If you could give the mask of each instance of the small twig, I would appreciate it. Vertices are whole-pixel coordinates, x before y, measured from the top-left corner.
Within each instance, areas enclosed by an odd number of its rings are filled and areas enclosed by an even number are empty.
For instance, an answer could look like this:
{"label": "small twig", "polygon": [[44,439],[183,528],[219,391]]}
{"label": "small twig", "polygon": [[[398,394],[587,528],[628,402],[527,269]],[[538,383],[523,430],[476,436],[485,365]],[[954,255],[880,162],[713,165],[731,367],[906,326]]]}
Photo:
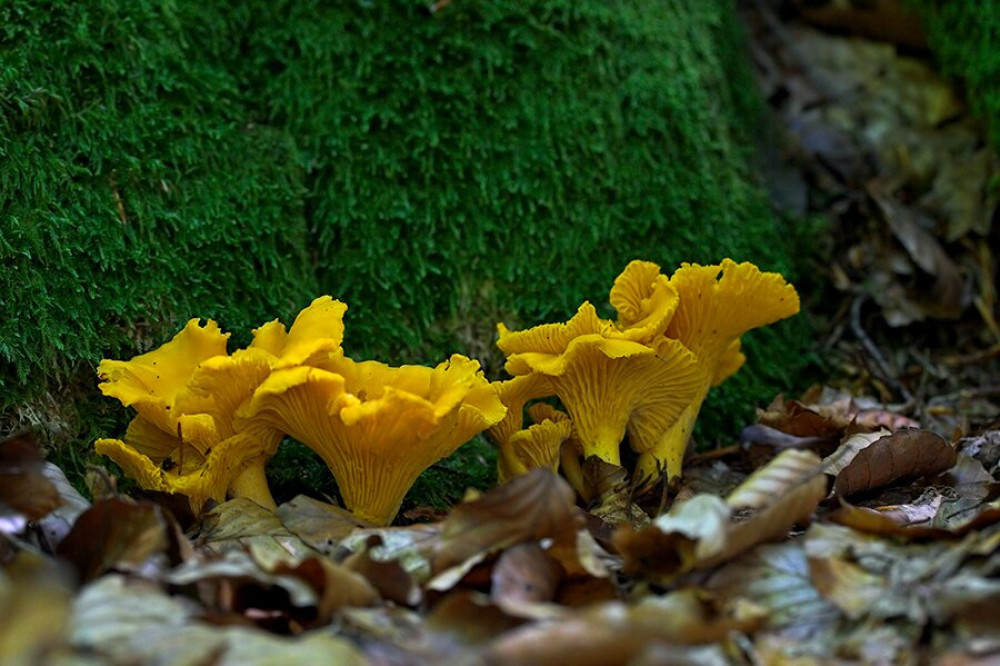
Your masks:
{"label": "small twig", "polygon": [[946,356],[942,361],[946,365],[954,366],[971,365],[980,363],[991,359],[1000,355],[1000,342],[986,349],[963,355]]}
{"label": "small twig", "polygon": [[891,386],[903,399],[906,404],[914,403],[914,398],[907,388],[899,381],[888,362],[878,347],[867,334],[861,322],[861,307],[868,298],[866,294],[861,294],[856,297],[851,306],[850,326],[852,331],[868,355],[875,364],[882,380]]}

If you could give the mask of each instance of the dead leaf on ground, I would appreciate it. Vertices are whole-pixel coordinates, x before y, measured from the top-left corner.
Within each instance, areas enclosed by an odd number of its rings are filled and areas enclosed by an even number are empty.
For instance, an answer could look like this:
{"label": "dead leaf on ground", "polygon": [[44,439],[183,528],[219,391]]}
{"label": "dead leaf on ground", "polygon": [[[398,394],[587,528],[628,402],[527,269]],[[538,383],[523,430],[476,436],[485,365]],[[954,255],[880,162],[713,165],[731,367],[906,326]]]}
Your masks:
{"label": "dead leaf on ground", "polygon": [[491,596],[495,603],[502,608],[516,604],[550,602],[554,599],[563,575],[563,568],[537,543],[521,543],[505,550],[494,567],[491,576]]}
{"label": "dead leaf on ground", "polygon": [[670,512],[657,518],[648,528],[638,531],[623,527],[614,534],[614,543],[623,558],[623,573],[647,577],[660,582],[668,582],[678,575],[690,570],[718,566],[761,543],[786,537],[793,526],[807,521],[828,490],[826,479],[820,472],[820,458],[810,451],[787,450],[752,475],[725,500],[711,495],[697,495],[688,501],[676,503]]}
{"label": "dead leaf on ground", "polygon": [[80,516],[67,536],[58,545],[57,554],[72,564],[83,582],[92,580],[109,571],[143,572],[150,574],[161,571],[170,564],[170,553],[173,537],[169,520],[157,504],[114,498],[98,501]]}
{"label": "dead leaf on ground", "polygon": [[59,662],[59,658],[68,648],[67,630],[71,614],[72,598],[71,574],[68,570],[60,567],[36,554],[22,551],[0,569],[0,664],[25,665]]}
{"label": "dead leaf on ground", "polygon": [[372,527],[357,519],[351,512],[340,507],[314,499],[305,495],[300,495],[278,507],[277,515],[285,527],[312,547],[327,554],[331,554],[335,552],[340,542],[359,527]]}
{"label": "dead leaf on ground", "polygon": [[630,664],[654,646],[669,646],[666,663],[696,663],[692,658],[705,653],[685,650],[683,646],[695,646],[717,642],[725,644],[735,632],[751,631],[762,623],[763,617],[760,607],[741,599],[725,599],[689,587],[661,597],[648,597],[633,605],[617,602],[599,603],[565,620],[531,624],[499,636],[479,654],[479,660],[471,663],[496,664],[527,664],[543,666],[610,666]]}
{"label": "dead leaf on ground", "polygon": [[739,597],[751,599],[767,610],[766,625],[779,636],[798,641],[806,639],[818,642],[821,635],[832,634],[839,613],[835,607],[821,595],[812,584],[808,560],[801,540],[794,540],[783,543],[759,546],[744,556],[726,564],[711,575],[705,586],[724,598]]}
{"label": "dead leaf on ground", "polygon": [[[485,494],[475,501],[459,504],[442,524],[440,539],[433,549],[432,568],[437,580],[430,583],[436,589],[447,589],[454,576],[442,579],[440,574],[454,567],[468,569],[487,555],[524,542],[535,542],[548,538],[575,543],[577,530],[584,527],[583,515],[575,504],[575,492],[565,481],[547,469],[536,468]],[[456,569],[455,573],[460,578],[461,571]]]}
{"label": "dead leaf on ground", "polygon": [[0,442],[0,506],[5,504],[30,520],[38,520],[60,506],[61,500],[58,490],[46,477],[43,470],[45,461],[32,435],[26,431],[9,436]]}
{"label": "dead leaf on ground", "polygon": [[956,449],[940,436],[926,430],[906,428],[890,433],[885,430],[874,433],[858,433],[847,438],[838,450],[824,460],[824,471],[836,477],[834,484],[834,493],[846,497],[884,487],[900,479],[921,477],[940,473],[952,467],[957,459]]}
{"label": "dead leaf on ground", "polygon": [[347,640],[321,632],[313,632],[292,638],[276,636],[249,627],[218,627],[198,622],[199,607],[184,597],[167,595],[154,584],[109,574],[84,588],[74,603],[71,641],[73,646],[85,654],[95,655],[104,663],[122,664],[155,663],[164,666],[186,666],[209,663],[219,666],[245,666],[249,664],[277,663],[295,665],[335,663],[347,666],[362,666],[367,663],[357,649]]}
{"label": "dead leaf on ground", "polygon": [[343,566],[365,577],[371,585],[375,587],[383,598],[401,605],[416,606],[422,600],[422,592],[417,582],[398,560],[377,560],[372,557],[372,552],[383,546],[381,537],[374,534],[369,536],[364,549],[352,553],[342,561]]}
{"label": "dead leaf on ground", "polygon": [[891,326],[900,326],[925,319],[954,319],[960,316],[968,304],[962,274],[954,262],[931,232],[918,222],[919,212],[904,205],[894,198],[886,185],[872,181],[867,189],[893,234],[906,251],[910,259],[923,275],[914,275],[906,281],[905,303],[887,299],[885,291],[875,290],[871,294],[881,306],[887,323]]}
{"label": "dead leaf on ground", "polygon": [[198,544],[218,553],[224,553],[230,550],[251,549],[255,558],[267,567],[273,567],[278,561],[294,564],[318,552],[287,528],[275,513],[248,499],[242,498],[228,501],[203,514],[195,530],[195,539]]}

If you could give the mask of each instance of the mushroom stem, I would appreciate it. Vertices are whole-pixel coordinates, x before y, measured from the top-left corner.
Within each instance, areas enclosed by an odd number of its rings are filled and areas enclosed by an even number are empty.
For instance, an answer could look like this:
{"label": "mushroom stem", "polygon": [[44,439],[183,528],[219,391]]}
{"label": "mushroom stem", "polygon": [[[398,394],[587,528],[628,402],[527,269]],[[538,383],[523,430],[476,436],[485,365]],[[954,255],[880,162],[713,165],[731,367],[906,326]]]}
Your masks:
{"label": "mushroom stem", "polygon": [[707,394],[707,385],[697,399],[688,406],[674,424],[666,430],[652,449],[639,455],[633,475],[639,484],[645,486],[656,482],[665,470],[665,479],[668,483],[674,479],[680,477],[686,451],[703,402]]}
{"label": "mushroom stem", "polygon": [[567,480],[585,502],[589,503],[593,497],[584,476],[578,452],[573,445],[567,442],[562,445],[560,452],[560,469]]}
{"label": "mushroom stem", "polygon": [[263,459],[244,469],[231,483],[228,493],[235,498],[246,498],[251,500],[263,507],[276,512],[277,507],[271,494],[265,475],[265,465]]}

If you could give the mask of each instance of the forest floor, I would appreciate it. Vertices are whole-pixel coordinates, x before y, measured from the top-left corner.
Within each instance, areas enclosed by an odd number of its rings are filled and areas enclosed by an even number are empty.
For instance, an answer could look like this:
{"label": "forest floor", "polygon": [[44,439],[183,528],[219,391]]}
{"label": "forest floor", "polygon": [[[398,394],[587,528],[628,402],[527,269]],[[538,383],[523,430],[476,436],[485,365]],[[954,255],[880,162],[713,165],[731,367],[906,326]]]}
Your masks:
{"label": "forest floor", "polygon": [[826,320],[816,351],[830,370],[828,381],[800,396],[776,398],[733,444],[690,456],[679,488],[638,495],[615,469],[597,468],[598,498],[583,507],[565,481],[541,469],[466,501],[420,525],[367,528],[333,505],[300,496],[273,513],[246,500],[231,500],[194,519],[157,502],[117,496],[113,481],[97,472],[87,481],[94,501],[87,500],[21,435],[0,444],[0,663],[7,664],[431,664],[986,664],[1000,661],[1000,333],[996,319],[997,158],[955,84],[936,74],[918,26],[903,15],[868,15],[830,3],[796,10],[796,3],[744,2],[754,68],[773,117],[760,167],[776,207],[790,219],[825,218],[831,231],[816,241],[823,261],[799,288],[804,305]]}

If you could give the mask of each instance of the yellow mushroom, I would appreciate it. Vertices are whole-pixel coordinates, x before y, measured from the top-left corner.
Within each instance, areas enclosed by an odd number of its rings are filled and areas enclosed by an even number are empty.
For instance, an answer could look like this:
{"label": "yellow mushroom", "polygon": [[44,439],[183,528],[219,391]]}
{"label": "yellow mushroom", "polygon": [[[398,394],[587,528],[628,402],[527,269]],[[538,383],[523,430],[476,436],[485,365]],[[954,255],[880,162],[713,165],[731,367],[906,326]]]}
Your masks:
{"label": "yellow mushroom", "polygon": [[634,474],[638,479],[656,479],[662,471],[668,480],[680,476],[685,450],[702,404],[710,388],[719,384],[739,369],[745,360],[740,348],[740,336],[750,330],[790,316],[799,311],[799,298],[794,288],[780,274],[763,272],[751,263],[738,263],[726,258],[718,265],[703,266],[684,263],[669,280],[679,296],[680,303],[666,331],[667,339],[657,344],[666,345],[673,341],[683,343],[697,358],[697,392],[681,416],[666,429],[650,412],[639,412],[631,425],[630,444],[640,454]]}
{"label": "yellow mushroom", "polygon": [[694,355],[676,340],[662,340],[656,348],[625,338],[621,329],[599,318],[591,304],[586,301],[566,324],[547,324],[523,331],[512,332],[499,324],[500,337],[497,344],[508,356],[506,370],[515,376],[537,373],[545,376],[571,417],[586,458],[593,455],[611,464],[620,465],[620,444],[633,413],[641,410],[654,411],[665,421],[677,418],[698,392],[698,378]]}
{"label": "yellow mushroom", "polygon": [[[175,404],[187,391],[187,382],[200,363],[215,356],[225,355],[229,334],[221,332],[216,322],[209,320],[203,328],[198,319],[192,319],[174,338],[157,349],[125,361],[105,359],[98,365],[99,388],[103,394],[118,399],[125,407],[131,407],[148,421],[167,433],[176,433],[182,413]],[[209,437],[210,420],[188,417],[183,426],[189,441],[203,449],[202,442]]]}
{"label": "yellow mushroom", "polygon": [[617,331],[612,330],[607,333],[608,337],[615,337],[619,335],[627,339],[648,344],[663,333],[676,311],[679,301],[678,295],[667,276],[661,274],[659,265],[647,261],[635,260],[628,264],[624,270],[615,280],[609,295],[609,301],[619,315],[616,324]]}
{"label": "yellow mushroom", "polygon": [[203,328],[193,319],[175,338],[154,351],[126,361],[105,360],[100,364],[101,390],[140,412],[122,439],[100,439],[96,444],[97,451],[112,458],[145,488],[187,495],[197,513],[209,498],[221,503],[227,495],[250,498],[265,507],[276,508],[265,479],[265,466],[282,439],[284,433],[265,423],[244,419],[237,425],[234,421],[236,410],[275,369],[297,364],[324,364],[341,354],[345,305],[325,295],[301,311],[289,331],[276,320],[254,331],[254,341],[249,348],[226,355],[226,338],[212,320]]}
{"label": "yellow mushroom", "polygon": [[[265,464],[275,451],[283,436],[279,430],[259,422],[244,422],[237,428],[234,423],[235,409],[251,396],[256,388],[269,374],[272,356],[260,350],[248,349],[238,351],[231,356],[215,356],[203,361],[194,370],[172,406],[178,414],[174,434],[164,431],[159,423],[150,420],[142,414],[132,421],[123,440],[99,439],[95,445],[97,452],[110,457],[144,488],[187,495],[195,512],[199,513],[207,500],[224,501],[227,494],[251,499],[265,507],[275,508],[264,474]],[[188,423],[197,423],[197,440],[188,438]]]}
{"label": "yellow mushroom", "polygon": [[457,355],[435,367],[405,366],[394,368],[372,361],[357,363],[344,356],[335,362],[341,373],[314,367],[295,366],[274,371],[239,411],[240,418],[263,421],[295,437],[316,452],[327,463],[336,480],[347,508],[363,519],[382,525],[389,524],[397,513],[406,492],[423,470],[451,453],[481,431],[501,421],[506,411],[493,388],[483,376],[477,362]]}
{"label": "yellow mushroom", "polygon": [[501,401],[508,410],[501,421],[487,430],[488,436],[501,450],[500,460],[502,460],[504,447],[508,446],[511,436],[523,428],[524,412],[525,405],[530,401],[553,395],[552,389],[543,375],[539,374],[532,374],[501,381],[497,381],[492,383]]}
{"label": "yellow mushroom", "polygon": [[344,331],[343,317],[347,309],[347,305],[329,296],[321,296],[300,312],[290,329],[286,332],[285,326],[278,320],[272,321],[253,331],[254,339],[250,347],[266,351],[276,358],[272,366],[277,369],[300,365],[323,367],[333,357],[341,356]]}
{"label": "yellow mushroom", "polygon": [[[547,467],[554,472],[558,472],[561,446],[572,436],[572,425],[568,416],[545,403],[537,403],[527,409],[534,423],[527,428],[521,428],[513,432],[499,445],[498,468],[498,482],[502,484],[519,474],[523,474],[536,467]],[[508,403],[508,415],[512,408]]]}

